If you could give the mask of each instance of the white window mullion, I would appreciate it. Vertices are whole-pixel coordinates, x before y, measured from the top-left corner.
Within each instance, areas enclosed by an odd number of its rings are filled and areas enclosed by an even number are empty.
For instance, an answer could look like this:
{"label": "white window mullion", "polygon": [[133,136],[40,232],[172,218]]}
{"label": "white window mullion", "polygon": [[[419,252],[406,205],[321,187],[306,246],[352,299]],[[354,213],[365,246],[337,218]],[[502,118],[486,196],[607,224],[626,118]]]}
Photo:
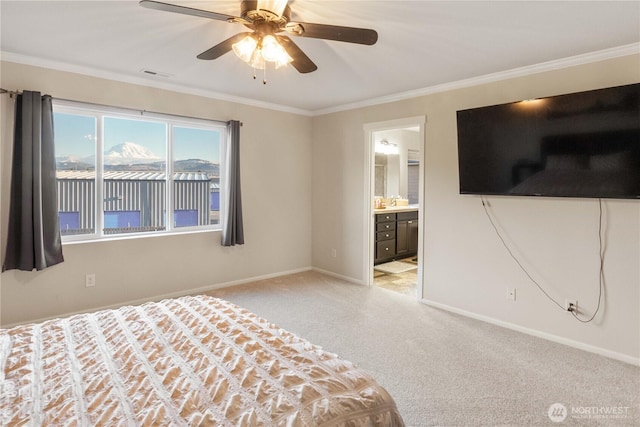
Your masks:
{"label": "white window mullion", "polygon": [[95,160],[96,182],[95,187],[96,201],[95,236],[99,238],[104,237],[104,167],[103,163],[104,151],[104,115],[96,115],[96,151]]}
{"label": "white window mullion", "polygon": [[166,198],[166,231],[174,231],[174,209],[173,196],[174,192],[173,173],[173,123],[167,123],[166,130]]}

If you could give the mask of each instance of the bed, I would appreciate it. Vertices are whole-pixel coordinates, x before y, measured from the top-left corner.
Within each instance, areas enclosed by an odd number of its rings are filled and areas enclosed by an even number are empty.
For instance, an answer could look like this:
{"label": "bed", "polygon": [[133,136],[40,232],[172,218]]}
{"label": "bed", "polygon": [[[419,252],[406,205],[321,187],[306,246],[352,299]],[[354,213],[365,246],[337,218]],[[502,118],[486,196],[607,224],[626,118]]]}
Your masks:
{"label": "bed", "polygon": [[70,425],[175,426],[198,425],[236,426],[403,426],[402,419],[391,396],[370,375],[353,365],[229,302],[208,296],[191,296],[56,319],[0,331],[0,425]]}

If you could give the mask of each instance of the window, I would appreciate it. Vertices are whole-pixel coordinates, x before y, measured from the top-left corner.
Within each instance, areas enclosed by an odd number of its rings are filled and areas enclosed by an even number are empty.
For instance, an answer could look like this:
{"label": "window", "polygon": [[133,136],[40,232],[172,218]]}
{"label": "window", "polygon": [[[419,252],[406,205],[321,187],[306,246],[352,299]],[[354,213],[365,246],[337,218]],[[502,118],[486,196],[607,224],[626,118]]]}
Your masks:
{"label": "window", "polygon": [[224,147],[226,126],[217,122],[164,115],[135,112],[113,108],[54,101],[54,121],[59,221],[63,241],[100,239],[111,236],[161,234],[183,231],[216,229],[220,227],[221,154]]}

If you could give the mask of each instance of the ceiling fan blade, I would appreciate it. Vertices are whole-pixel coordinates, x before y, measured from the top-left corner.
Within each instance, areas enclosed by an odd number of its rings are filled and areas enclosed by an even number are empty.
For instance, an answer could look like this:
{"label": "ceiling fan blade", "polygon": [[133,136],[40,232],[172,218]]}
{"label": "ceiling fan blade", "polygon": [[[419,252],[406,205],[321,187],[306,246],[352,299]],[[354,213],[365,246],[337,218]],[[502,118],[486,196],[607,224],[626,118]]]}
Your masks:
{"label": "ceiling fan blade", "polygon": [[378,38],[376,30],[348,27],[311,23],[297,22],[289,22],[284,29],[292,35],[329,40],[339,41],[367,45],[372,45],[376,43]]}
{"label": "ceiling fan blade", "polygon": [[309,73],[317,70],[317,66],[289,37],[285,36],[277,36],[277,40],[286,51],[293,59],[292,65],[298,72],[303,73]]}
{"label": "ceiling fan blade", "polygon": [[252,34],[251,32],[243,32],[235,35],[229,38],[207,50],[201,53],[197,57],[198,59],[207,60],[214,60],[232,50],[232,45],[240,41],[246,37]]}
{"label": "ceiling fan blade", "polygon": [[142,0],[138,3],[143,7],[156,10],[172,12],[218,20],[225,21],[233,21],[240,20],[244,21],[244,19],[233,16],[199,9],[182,6],[151,0]]}

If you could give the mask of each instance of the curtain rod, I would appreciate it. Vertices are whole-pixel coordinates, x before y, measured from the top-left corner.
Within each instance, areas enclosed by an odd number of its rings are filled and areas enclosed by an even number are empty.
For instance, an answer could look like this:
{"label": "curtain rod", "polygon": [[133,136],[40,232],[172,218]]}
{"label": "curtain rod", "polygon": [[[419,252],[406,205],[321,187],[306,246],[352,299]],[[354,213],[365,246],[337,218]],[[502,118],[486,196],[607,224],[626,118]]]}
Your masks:
{"label": "curtain rod", "polygon": [[12,97],[16,95],[22,94],[22,92],[20,91],[15,91],[9,90],[2,88],[0,88],[0,94],[4,94],[5,93],[9,94],[10,97]]}
{"label": "curtain rod", "polygon": [[[211,122],[215,122],[226,125],[227,121],[207,118],[189,116],[174,114],[172,113],[160,112],[128,107],[111,106],[97,103],[67,99],[61,98],[51,97],[56,101],[71,103],[88,105],[92,105],[97,107],[108,108],[116,108],[122,110],[127,110],[133,112],[140,113],[140,115],[149,114],[153,114],[177,117],[187,119],[191,119],[202,120]],[[243,126],[242,121],[239,126]]]}
{"label": "curtain rod", "polygon": [[[195,117],[174,114],[168,113],[163,113],[151,111],[125,107],[114,107],[116,108],[138,112],[142,115],[146,113],[150,114],[169,115],[182,118],[204,120],[213,122],[226,123],[226,121]],[[51,97],[55,100],[66,102],[93,105],[101,107],[110,107],[103,104],[94,103],[53,97]],[[13,91],[2,88],[0,88],[0,94],[8,93],[10,97],[17,95],[22,94],[22,91]],[[240,122],[240,126],[244,126],[242,122]]]}

